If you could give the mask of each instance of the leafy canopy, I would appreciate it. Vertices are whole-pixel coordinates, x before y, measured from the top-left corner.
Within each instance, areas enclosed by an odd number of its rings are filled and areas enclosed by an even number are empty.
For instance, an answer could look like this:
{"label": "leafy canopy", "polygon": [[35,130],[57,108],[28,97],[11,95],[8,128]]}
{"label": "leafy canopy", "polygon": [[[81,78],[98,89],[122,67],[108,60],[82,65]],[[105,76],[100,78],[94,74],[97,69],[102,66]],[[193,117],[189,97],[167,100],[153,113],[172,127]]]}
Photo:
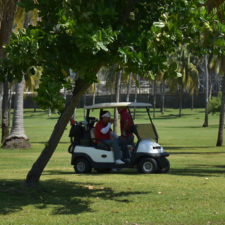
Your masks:
{"label": "leafy canopy", "polygon": [[[20,0],[20,6],[25,8],[27,11],[37,9],[39,13],[39,18],[36,26],[30,26],[23,38],[30,41],[23,45],[19,45],[21,37],[13,37],[10,46],[8,49],[12,65],[15,61],[14,55],[20,55],[17,64],[18,71],[23,71],[35,65],[42,66],[43,72],[40,85],[38,91],[39,94],[38,103],[44,107],[60,108],[64,100],[59,94],[60,89],[65,86],[72,89],[71,79],[69,79],[71,69],[76,75],[76,79],[83,79],[90,84],[96,81],[96,74],[102,66],[119,65],[127,72],[133,72],[145,77],[153,79],[159,71],[168,70],[167,61],[168,56],[180,45],[187,43],[190,48],[200,49],[200,43],[201,32],[212,29],[208,14],[206,9],[203,5],[204,1],[200,0],[157,0],[153,1],[143,0],[126,0],[122,1],[116,0],[38,0],[34,1],[26,0]],[[170,77],[177,77],[179,74],[176,66],[170,66]],[[36,52],[34,53],[27,47],[34,43]],[[31,57],[27,61],[27,54]]]}

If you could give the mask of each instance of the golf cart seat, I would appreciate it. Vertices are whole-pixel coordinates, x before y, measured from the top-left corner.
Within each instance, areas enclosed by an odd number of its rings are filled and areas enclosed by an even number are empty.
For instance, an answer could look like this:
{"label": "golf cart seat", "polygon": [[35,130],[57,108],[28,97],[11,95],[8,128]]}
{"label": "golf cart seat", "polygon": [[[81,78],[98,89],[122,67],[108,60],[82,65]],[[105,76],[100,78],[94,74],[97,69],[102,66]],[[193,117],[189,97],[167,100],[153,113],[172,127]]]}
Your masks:
{"label": "golf cart seat", "polygon": [[101,141],[99,145],[97,144],[96,143],[96,139],[97,141],[95,134],[95,128],[90,128],[90,134],[91,142],[92,146],[93,146],[98,149],[104,150],[111,151],[111,150],[110,146],[102,142]]}
{"label": "golf cart seat", "polygon": [[96,141],[95,132],[95,128],[90,128],[90,134],[91,142],[95,147],[96,145]]}

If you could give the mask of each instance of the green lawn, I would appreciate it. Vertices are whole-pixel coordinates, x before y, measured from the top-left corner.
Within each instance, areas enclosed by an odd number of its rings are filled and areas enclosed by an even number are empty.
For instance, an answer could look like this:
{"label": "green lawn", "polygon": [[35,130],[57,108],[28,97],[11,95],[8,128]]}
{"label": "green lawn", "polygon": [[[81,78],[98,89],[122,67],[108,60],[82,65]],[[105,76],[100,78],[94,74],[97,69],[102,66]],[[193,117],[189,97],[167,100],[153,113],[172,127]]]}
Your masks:
{"label": "green lawn", "polygon": [[[41,111],[34,113],[30,111],[25,111],[25,126],[26,134],[30,139],[32,146],[32,150],[6,150],[0,149],[0,225],[62,225],[83,224],[128,225],[135,224],[142,225],[175,224],[194,225],[225,224],[225,174],[225,147],[215,147],[218,133],[218,115],[209,115],[209,128],[203,128],[204,110],[200,109],[193,110],[185,109],[181,118],[177,116],[178,110],[168,109],[162,117],[159,112],[154,120],[159,134],[159,142],[170,154],[169,158],[171,165],[171,170],[166,174],[156,174],[146,175],[137,173],[135,169],[124,169],[120,173],[102,174],[93,173],[88,175],[82,175],[74,174],[73,168],[70,164],[71,156],[67,151],[69,144],[69,125],[55,153],[45,169],[38,187],[30,189],[23,185],[27,173],[42,150],[51,133],[57,118],[54,114],[49,119],[46,112]],[[137,116],[137,120],[144,122],[148,118],[143,115]],[[80,119],[83,114],[82,109],[78,113]]]}

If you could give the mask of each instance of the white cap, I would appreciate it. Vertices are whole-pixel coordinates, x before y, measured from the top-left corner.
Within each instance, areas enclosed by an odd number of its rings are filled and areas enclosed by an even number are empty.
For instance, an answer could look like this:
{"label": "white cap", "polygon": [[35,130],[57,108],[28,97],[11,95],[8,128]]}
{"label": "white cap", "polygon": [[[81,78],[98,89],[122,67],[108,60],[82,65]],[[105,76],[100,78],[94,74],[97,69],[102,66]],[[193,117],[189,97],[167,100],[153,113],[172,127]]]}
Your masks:
{"label": "white cap", "polygon": [[107,112],[100,117],[104,118],[102,117],[106,117],[110,118],[111,116],[110,112]]}

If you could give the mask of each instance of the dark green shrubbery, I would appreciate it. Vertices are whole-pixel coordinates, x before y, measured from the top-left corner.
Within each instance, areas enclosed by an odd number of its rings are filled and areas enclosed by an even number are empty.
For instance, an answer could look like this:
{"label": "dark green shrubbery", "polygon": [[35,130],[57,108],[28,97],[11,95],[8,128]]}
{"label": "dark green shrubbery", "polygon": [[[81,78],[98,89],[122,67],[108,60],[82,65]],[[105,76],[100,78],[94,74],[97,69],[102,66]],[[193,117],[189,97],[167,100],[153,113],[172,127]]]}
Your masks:
{"label": "dark green shrubbery", "polygon": [[222,94],[220,91],[217,96],[213,97],[212,98],[209,103],[209,113],[216,114],[214,113],[220,112],[221,106],[221,102]]}

